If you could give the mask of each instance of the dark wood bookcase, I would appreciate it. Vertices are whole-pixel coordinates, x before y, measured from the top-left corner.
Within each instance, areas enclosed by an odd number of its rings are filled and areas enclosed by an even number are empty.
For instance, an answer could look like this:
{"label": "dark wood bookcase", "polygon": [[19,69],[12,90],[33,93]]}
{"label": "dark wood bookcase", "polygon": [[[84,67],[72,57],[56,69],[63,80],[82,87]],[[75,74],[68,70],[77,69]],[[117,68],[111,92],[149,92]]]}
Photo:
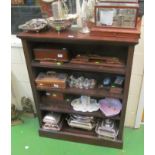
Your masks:
{"label": "dark wood bookcase", "polygon": [[[18,37],[22,39],[22,43],[24,51],[27,66],[35,103],[40,126],[39,135],[42,136],[59,139],[91,144],[112,147],[119,148],[123,148],[123,138],[124,122],[125,118],[128,95],[130,80],[134,50],[135,45],[138,43],[138,39],[131,36],[131,34],[129,39],[127,36],[123,38],[118,36],[97,36],[89,34],[80,34],[78,31],[72,30],[58,34],[59,33],[49,30],[51,31],[37,33],[23,32],[17,35]],[[101,138],[98,137],[94,130],[90,131],[86,131],[69,127],[65,122],[62,128],[60,131],[51,131],[42,129],[42,119],[46,112],[54,112],[63,113],[64,115],[73,113],[82,115],[93,116],[100,119],[106,118],[100,111],[94,112],[80,112],[74,111],[69,102],[65,102],[57,101],[52,101],[43,100],[42,95],[41,95],[43,91],[50,91],[59,92],[63,93],[67,95],[88,95],[95,98],[112,97],[117,98],[121,100],[123,106],[122,110],[120,114],[111,118],[118,122],[119,132],[117,139],[113,140]],[[71,73],[75,73],[85,75],[88,77],[94,77],[99,80],[103,80],[103,75],[110,75],[112,76],[121,75],[125,77],[125,81],[123,90],[123,94],[113,94],[106,90],[102,89],[84,90],[72,88],[58,89],[54,89],[46,88],[42,89],[35,86],[35,79],[39,72],[47,71],[52,70],[59,72],[73,74]],[[58,47],[67,48],[72,55],[79,53],[87,53],[91,52],[97,54],[101,54],[105,56],[113,56],[121,58],[125,61],[125,67],[120,68],[112,67],[104,67],[84,65],[65,63],[61,65],[51,64],[42,64],[38,62],[34,61],[33,50],[35,48],[41,48],[56,48]]]}

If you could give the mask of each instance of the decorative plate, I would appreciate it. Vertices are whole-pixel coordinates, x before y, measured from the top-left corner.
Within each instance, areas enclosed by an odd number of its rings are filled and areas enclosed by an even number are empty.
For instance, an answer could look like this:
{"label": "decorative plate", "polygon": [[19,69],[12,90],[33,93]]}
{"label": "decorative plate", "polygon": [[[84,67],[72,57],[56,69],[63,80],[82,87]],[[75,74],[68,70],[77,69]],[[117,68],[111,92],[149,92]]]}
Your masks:
{"label": "decorative plate", "polygon": [[104,99],[103,99],[99,101],[100,107],[100,109],[104,115],[108,117],[117,115],[118,114],[119,114],[122,108],[122,104],[121,103],[118,99],[110,98],[106,98]]}

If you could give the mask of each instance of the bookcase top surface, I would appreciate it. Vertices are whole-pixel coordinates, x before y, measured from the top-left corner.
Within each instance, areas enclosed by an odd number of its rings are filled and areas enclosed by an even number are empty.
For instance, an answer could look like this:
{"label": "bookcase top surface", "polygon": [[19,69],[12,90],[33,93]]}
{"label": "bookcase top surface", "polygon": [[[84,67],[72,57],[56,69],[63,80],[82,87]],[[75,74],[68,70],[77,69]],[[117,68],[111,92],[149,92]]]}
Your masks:
{"label": "bookcase top surface", "polygon": [[16,36],[22,39],[33,40],[50,40],[48,41],[57,40],[74,41],[97,41],[110,42],[127,43],[132,44],[136,44],[138,43],[138,39],[134,38],[126,38],[128,37],[122,38],[118,36],[109,37],[107,36],[103,36],[103,37],[95,35],[87,34],[83,34],[77,31],[69,30],[71,31],[61,32],[60,33],[50,30],[49,31],[37,33],[27,32],[21,32]]}
{"label": "bookcase top surface", "polygon": [[[135,29],[103,29],[103,28],[98,32],[96,34],[96,31],[98,31],[98,28],[94,27],[92,28],[92,32],[91,32],[88,34],[83,34],[79,32],[79,29],[73,28],[67,31],[64,31],[59,33],[51,29],[50,29],[47,31],[37,33],[31,32],[22,32],[16,35],[20,38],[22,39],[38,41],[67,41],[65,42],[79,41],[84,42],[82,41],[87,41],[92,42],[90,41],[97,42],[107,42],[118,43],[133,44],[137,44],[140,36],[141,22],[141,20],[139,20],[137,24],[137,28]],[[94,34],[93,32],[94,30]],[[100,32],[101,30],[101,34]]]}

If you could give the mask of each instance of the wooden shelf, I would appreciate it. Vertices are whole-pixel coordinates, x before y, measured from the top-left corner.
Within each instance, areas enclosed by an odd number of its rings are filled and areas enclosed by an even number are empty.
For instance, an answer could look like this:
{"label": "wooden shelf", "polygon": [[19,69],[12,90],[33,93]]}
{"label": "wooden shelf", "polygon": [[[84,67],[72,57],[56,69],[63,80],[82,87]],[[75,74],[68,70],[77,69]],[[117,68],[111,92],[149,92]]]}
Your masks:
{"label": "wooden shelf", "polygon": [[122,148],[123,144],[122,146],[122,140],[117,140],[119,139],[114,140],[99,138],[94,131],[95,130],[91,131],[87,131],[73,128],[70,127],[66,124],[65,126],[64,124],[62,130],[58,131],[46,130],[41,128],[40,130],[39,128],[39,135],[41,136],[45,136],[51,138],[57,138],[55,139],[59,138],[60,139],[73,141],[86,143],[95,145],[106,146],[111,147]]}
{"label": "wooden shelf", "polygon": [[81,95],[87,95],[89,96],[102,98],[103,97],[110,97],[122,99],[123,98],[123,94],[118,94],[110,93],[109,91],[102,88],[94,89],[88,89],[90,90],[84,89],[72,88],[68,88],[68,87],[64,89],[57,88],[41,87],[37,87],[35,88],[39,91],[51,91],[58,92],[66,94]]}
{"label": "wooden shelf", "polygon": [[61,65],[53,64],[46,64],[35,61],[32,61],[31,66],[32,64],[32,67],[50,68],[53,69],[66,69],[70,70],[85,71],[98,72],[103,73],[107,72],[105,73],[111,73],[120,74],[124,75],[126,70],[125,67],[120,68],[116,67],[107,67],[91,65],[85,65],[75,64],[69,63],[65,63]]}
{"label": "wooden shelf", "polygon": [[[40,109],[42,110],[49,111],[58,112],[72,114],[78,114],[88,116],[92,116],[102,118],[108,118],[103,114],[101,114],[103,113],[99,110],[95,112],[85,112],[75,111],[72,107],[70,102],[54,101],[54,100],[52,101],[42,101],[40,104]],[[120,120],[120,115],[116,115],[118,116],[111,117],[109,118],[116,120]]]}
{"label": "wooden shelf", "polygon": [[[96,34],[81,34],[78,30],[72,29],[59,34],[57,32],[49,30],[49,31],[37,33],[23,32],[17,35],[17,37],[21,38],[28,71],[34,99],[36,107],[39,120],[40,129],[39,130],[39,135],[42,136],[73,141],[78,142],[91,144],[112,147],[119,148],[123,148],[123,134],[125,117],[128,97],[130,80],[135,46],[138,42],[140,33],[140,26],[135,30],[122,30],[116,30],[116,33],[114,33],[109,29],[105,29],[108,30],[108,36],[106,36],[105,32]],[[71,102],[46,101],[40,100],[44,92],[41,91],[50,91],[63,93],[67,95],[68,93],[71,97],[74,95],[87,95],[95,98],[99,98],[108,97],[117,98],[122,100],[122,108],[121,113],[117,116],[111,118],[115,119],[118,125],[118,139],[112,140],[105,139],[98,137],[94,131],[86,131],[78,129],[71,128],[65,123],[62,128],[62,130],[57,132],[56,131],[42,130],[42,120],[47,111],[50,111],[67,114],[77,114],[89,116],[93,116],[97,118],[106,118],[101,111],[93,112],[80,112],[74,111],[70,103]],[[35,83],[35,79],[39,72],[45,72],[50,69],[53,70],[57,70],[61,72],[72,72],[76,71],[80,74],[85,74],[89,78],[96,77],[97,82],[102,81],[105,76],[108,75],[112,77],[116,75],[123,75],[125,79],[123,93],[121,94],[117,94],[111,93],[107,90],[103,89],[98,89],[88,90],[71,88],[59,89],[41,87],[36,87]],[[44,47],[59,48],[67,48],[72,54],[72,56],[76,55],[79,53],[90,54],[94,51],[96,55],[100,55],[103,51],[103,56],[117,57],[122,59],[125,63],[125,67],[119,68],[115,66],[111,67],[106,67],[94,65],[83,65],[79,64],[65,63],[61,65],[45,63],[39,63],[38,61],[34,61],[33,53],[33,49],[39,47],[39,46]],[[125,36],[122,38],[122,34]],[[118,32],[122,33],[120,34]]]}

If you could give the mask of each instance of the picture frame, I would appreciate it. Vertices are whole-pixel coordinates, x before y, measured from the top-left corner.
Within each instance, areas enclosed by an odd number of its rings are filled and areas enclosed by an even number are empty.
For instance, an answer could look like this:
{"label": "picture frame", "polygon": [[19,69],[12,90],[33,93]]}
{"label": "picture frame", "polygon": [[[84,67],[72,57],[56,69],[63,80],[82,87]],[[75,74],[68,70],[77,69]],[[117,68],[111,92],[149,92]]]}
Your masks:
{"label": "picture frame", "polygon": [[95,23],[96,27],[113,28],[130,29],[135,29],[136,27],[137,19],[138,15],[138,11],[139,5],[135,3],[129,4],[131,3],[111,3],[97,2],[95,6]]}
{"label": "picture frame", "polygon": [[96,0],[96,2],[109,2],[122,3],[138,3],[139,0]]}

